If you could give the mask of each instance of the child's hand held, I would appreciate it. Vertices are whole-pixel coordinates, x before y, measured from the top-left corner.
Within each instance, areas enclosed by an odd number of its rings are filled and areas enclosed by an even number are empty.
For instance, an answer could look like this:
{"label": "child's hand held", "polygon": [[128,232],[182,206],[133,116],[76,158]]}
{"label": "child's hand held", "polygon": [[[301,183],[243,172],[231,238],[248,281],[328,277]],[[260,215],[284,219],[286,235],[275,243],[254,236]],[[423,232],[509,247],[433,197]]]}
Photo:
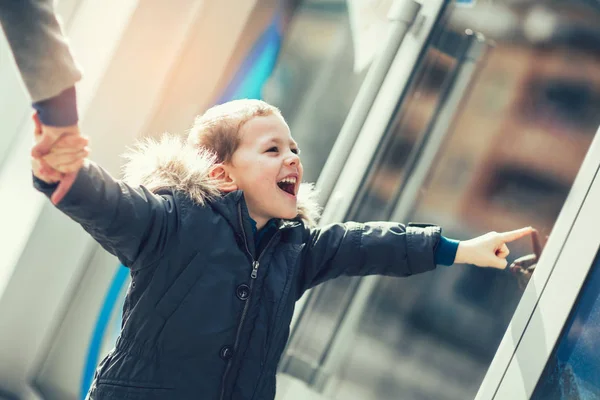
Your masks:
{"label": "child's hand held", "polygon": [[77,172],[83,164],[84,160],[90,153],[88,146],[90,140],[82,136],[65,136],[56,142],[50,153],[44,155],[41,159],[45,161],[50,167],[59,172],[64,174]]}
{"label": "child's hand held", "polygon": [[90,152],[88,147],[89,139],[80,135],[78,126],[75,133],[70,133],[57,136],[52,138],[52,145],[49,151],[46,147],[42,146],[46,151],[45,153],[40,153],[40,145],[45,142],[49,143],[48,134],[43,131],[54,128],[42,125],[37,114],[33,114],[34,128],[34,136],[36,144],[32,151],[32,166],[33,174],[38,178],[47,183],[59,183],[51,197],[51,202],[55,205],[59,203],[69,190],[77,177],[77,173],[84,164],[86,159]]}
{"label": "child's hand held", "polygon": [[31,157],[31,161],[32,169],[34,176],[49,184],[57,183],[61,180],[62,174],[56,171],[55,171],[42,160]]}
{"label": "child's hand held", "polygon": [[506,268],[507,264],[506,258],[510,252],[506,243],[514,241],[528,235],[533,231],[533,227],[526,227],[516,230],[502,233],[490,232],[486,234],[470,240],[460,242],[457,252],[455,262],[458,263],[467,263],[476,265],[480,267],[489,267],[501,269]]}

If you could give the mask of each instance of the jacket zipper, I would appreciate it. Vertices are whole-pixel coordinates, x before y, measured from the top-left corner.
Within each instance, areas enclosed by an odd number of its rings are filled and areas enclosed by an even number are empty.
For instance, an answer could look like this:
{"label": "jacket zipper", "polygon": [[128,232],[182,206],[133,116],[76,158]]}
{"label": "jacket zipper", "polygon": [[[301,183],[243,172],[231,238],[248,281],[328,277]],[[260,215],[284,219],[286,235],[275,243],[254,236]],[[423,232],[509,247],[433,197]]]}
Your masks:
{"label": "jacket zipper", "polygon": [[[272,348],[271,344],[274,337],[276,333],[280,331],[281,328],[276,331],[272,331],[270,338],[268,336],[266,343],[267,351],[264,358],[264,362],[261,361],[261,369],[259,376],[257,380],[257,385],[250,399],[253,400],[255,397],[256,393],[260,387],[261,382],[263,378],[264,373],[264,369],[262,369],[262,366],[268,362],[271,352]],[[279,316],[281,307],[286,307],[281,305],[281,302],[285,301],[283,297],[275,313],[275,319],[277,322],[277,316]],[[286,283],[284,289],[284,294],[286,288],[292,283],[290,282],[292,273],[288,273],[288,275],[286,278]]]}
{"label": "jacket zipper", "polygon": [[[254,259],[248,247],[247,241],[244,229],[240,203],[238,205],[238,211],[240,226],[242,230],[244,244],[247,254],[252,262],[252,266],[251,279],[249,287],[250,294],[246,301],[238,327],[234,343],[233,350],[234,356],[235,356],[239,342],[240,336],[249,306],[253,291],[253,286],[258,274],[258,269],[260,265],[260,261],[263,255],[272,243],[278,232],[273,235],[263,250],[259,255],[257,260]],[[226,379],[232,364],[232,359],[230,359],[227,364],[222,379],[222,387],[220,400],[224,399]]]}

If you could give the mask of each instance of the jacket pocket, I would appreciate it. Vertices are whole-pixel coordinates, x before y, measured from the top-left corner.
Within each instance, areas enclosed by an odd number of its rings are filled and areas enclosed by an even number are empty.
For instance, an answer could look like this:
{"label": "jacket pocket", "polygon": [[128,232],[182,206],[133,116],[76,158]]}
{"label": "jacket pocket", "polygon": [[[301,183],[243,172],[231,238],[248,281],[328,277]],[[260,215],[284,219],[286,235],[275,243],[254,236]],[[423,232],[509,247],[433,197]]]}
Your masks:
{"label": "jacket pocket", "polygon": [[96,385],[89,395],[90,400],[118,399],[137,400],[163,400],[172,399],[174,394],[174,388],[170,387],[166,387],[151,383],[141,383],[107,379],[99,379]]}

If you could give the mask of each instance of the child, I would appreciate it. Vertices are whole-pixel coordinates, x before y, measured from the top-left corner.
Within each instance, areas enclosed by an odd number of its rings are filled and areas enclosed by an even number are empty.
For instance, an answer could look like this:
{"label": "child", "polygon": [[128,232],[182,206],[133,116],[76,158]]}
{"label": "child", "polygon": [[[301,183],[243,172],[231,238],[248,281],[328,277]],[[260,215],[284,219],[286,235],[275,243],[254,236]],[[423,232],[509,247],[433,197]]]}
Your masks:
{"label": "child", "polygon": [[[301,185],[303,171],[298,147],[278,109],[258,100],[241,100],[214,107],[197,119],[186,144],[174,138],[145,142],[137,154],[131,155],[126,170],[126,183],[114,180],[107,172],[86,160],[71,188],[57,207],[77,222],[131,270],[132,281],[124,305],[122,331],[112,352],[99,364],[88,399],[274,399],[276,368],[287,340],[295,303],[308,288],[341,275],[370,275],[406,276],[434,269],[434,259],[504,268],[508,251],[505,243],[529,234],[530,228],[502,234],[492,233],[459,243],[441,237],[439,227],[385,222],[332,224],[318,229],[314,224],[319,210],[310,199],[311,186]],[[57,142],[59,153],[45,157],[44,162],[56,170],[82,161],[87,153],[85,141]],[[35,187],[50,196],[56,186],[36,178]],[[34,166],[34,175],[44,179],[44,167]]]}

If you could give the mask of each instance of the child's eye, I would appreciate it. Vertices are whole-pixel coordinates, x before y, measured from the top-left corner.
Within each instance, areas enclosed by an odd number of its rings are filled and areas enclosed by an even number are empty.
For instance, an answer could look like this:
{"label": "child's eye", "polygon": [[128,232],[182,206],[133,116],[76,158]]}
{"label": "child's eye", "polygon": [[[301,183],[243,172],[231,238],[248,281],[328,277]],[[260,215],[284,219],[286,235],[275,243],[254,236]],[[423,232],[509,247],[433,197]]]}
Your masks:
{"label": "child's eye", "polygon": [[[278,147],[274,146],[266,150],[266,152],[279,152],[279,151]],[[290,149],[292,153],[298,155],[300,154],[300,150],[296,148],[291,148],[293,149]]]}

